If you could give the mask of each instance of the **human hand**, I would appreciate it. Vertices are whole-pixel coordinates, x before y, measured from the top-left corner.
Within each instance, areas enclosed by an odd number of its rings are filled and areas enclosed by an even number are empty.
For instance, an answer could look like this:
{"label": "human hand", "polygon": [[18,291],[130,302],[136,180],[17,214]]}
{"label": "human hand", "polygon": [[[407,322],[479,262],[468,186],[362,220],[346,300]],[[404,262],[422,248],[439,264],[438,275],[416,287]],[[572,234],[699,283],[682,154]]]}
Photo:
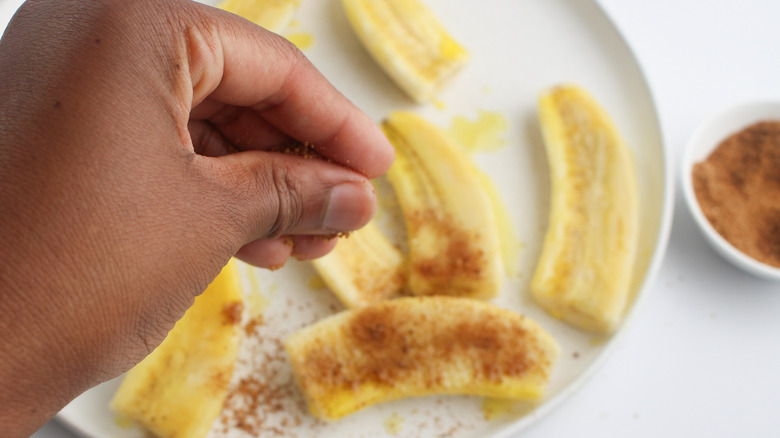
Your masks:
{"label": "human hand", "polygon": [[[29,434],[73,397],[95,384],[121,374],[152,351],[233,254],[259,266],[279,266],[291,255],[309,259],[326,253],[335,242],[325,236],[361,228],[374,213],[375,197],[369,179],[385,172],[392,161],[393,149],[372,121],[337,92],[288,41],[231,15],[187,0],[30,0],[17,12],[0,44],[0,241],[2,247],[0,313],[0,420],[6,436]],[[273,152],[293,141],[309,143],[328,161]]]}

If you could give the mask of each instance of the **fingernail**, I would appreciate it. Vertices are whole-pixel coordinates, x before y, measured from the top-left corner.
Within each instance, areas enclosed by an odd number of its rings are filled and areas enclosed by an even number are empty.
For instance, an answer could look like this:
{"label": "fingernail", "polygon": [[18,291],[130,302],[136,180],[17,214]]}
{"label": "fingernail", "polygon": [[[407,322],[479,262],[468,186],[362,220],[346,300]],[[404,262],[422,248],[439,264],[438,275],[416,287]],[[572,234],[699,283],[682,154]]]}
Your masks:
{"label": "fingernail", "polygon": [[360,228],[368,222],[374,213],[376,200],[373,187],[370,183],[352,182],[346,182],[335,186],[331,191],[326,211],[322,224],[324,231],[341,232],[347,232]]}

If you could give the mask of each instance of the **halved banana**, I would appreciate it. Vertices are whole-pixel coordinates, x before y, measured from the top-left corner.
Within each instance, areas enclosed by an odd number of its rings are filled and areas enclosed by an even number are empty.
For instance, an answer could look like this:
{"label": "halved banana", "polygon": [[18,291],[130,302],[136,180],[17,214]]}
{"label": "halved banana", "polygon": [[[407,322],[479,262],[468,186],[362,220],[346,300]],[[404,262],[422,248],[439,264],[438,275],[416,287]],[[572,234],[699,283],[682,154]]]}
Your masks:
{"label": "halved banana", "polygon": [[201,438],[205,436],[221,411],[237,357],[239,345],[239,326],[242,308],[242,296],[236,262],[231,261],[201,295],[196,298],[193,305],[160,345],[146,358],[127,373],[111,402],[111,407],[114,411],[139,424],[160,438]]}
{"label": "halved banana", "polygon": [[341,0],[348,18],[356,34],[364,46],[395,83],[417,102],[431,101],[440,90],[468,61],[468,52],[452,38],[437,19],[433,13],[418,0]]}
{"label": "halved banana", "polygon": [[268,30],[278,33],[282,31],[287,27],[300,4],[300,0],[224,0],[216,6],[219,8],[243,17]]}
{"label": "halved banana", "polygon": [[550,169],[552,189],[550,218],[541,256],[531,285],[534,296],[551,314],[584,329],[606,333],[613,331],[623,316],[631,293],[630,286],[638,241],[638,190],[633,158],[609,116],[589,94],[576,86],[559,86],[543,94],[539,103],[539,112]]}
{"label": "halved banana", "polygon": [[559,351],[558,343],[533,321],[520,315],[485,302],[459,298],[439,296],[435,297],[408,297],[376,303],[362,308],[345,311],[322,320],[290,336],[285,343],[297,380],[305,396],[312,414],[319,418],[334,420],[376,403],[402,398],[435,394],[467,394],[499,398],[532,400],[542,397]]}
{"label": "halved banana", "polygon": [[492,200],[483,183],[483,176],[463,150],[456,145],[446,132],[410,112],[394,112],[380,126],[396,150],[396,160],[387,175],[395,191],[406,223],[409,251],[409,289],[413,295],[453,295],[472,298],[487,299],[494,297],[500,290],[504,276],[501,248]]}
{"label": "halved banana", "polygon": [[347,237],[341,238],[334,249],[327,255],[311,262],[322,279],[347,307],[362,307],[374,302],[399,296],[406,282],[405,262],[403,255],[382,232],[373,221],[362,228],[353,232]]}

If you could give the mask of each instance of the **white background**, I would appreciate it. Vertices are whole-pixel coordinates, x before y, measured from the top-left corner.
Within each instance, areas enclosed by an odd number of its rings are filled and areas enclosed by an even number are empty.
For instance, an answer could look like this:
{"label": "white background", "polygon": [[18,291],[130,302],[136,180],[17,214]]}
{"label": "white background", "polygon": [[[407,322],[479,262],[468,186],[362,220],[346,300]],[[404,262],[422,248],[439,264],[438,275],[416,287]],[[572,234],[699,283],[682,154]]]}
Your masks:
{"label": "white background", "polygon": [[[677,180],[675,210],[671,239],[662,269],[630,325],[604,366],[570,399],[521,435],[525,438],[558,437],[780,437],[780,285],[750,277],[720,259],[704,242],[683,202]],[[730,105],[752,99],[780,99],[780,0],[600,0],[637,54],[656,97],[665,138],[677,173],[685,142],[702,119]],[[35,438],[72,437],[66,430],[52,421],[35,434]]]}

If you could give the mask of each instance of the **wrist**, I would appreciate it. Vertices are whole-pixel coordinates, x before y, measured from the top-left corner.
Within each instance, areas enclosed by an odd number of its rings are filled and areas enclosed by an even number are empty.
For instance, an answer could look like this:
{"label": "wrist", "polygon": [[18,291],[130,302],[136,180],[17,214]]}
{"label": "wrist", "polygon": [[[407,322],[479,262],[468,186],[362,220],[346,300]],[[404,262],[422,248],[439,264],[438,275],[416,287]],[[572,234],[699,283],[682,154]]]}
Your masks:
{"label": "wrist", "polygon": [[34,321],[34,316],[37,312],[19,308],[14,302],[14,297],[9,297],[9,289],[7,287],[3,295],[3,309],[16,316],[12,319],[0,322],[0,331],[3,335],[0,339],[0,396],[0,423],[4,431],[2,436],[28,436],[41,426],[78,393],[80,377],[66,378],[60,371],[69,366],[73,361],[63,355],[63,349],[55,337],[44,329],[45,321]]}
{"label": "wrist", "polygon": [[[49,269],[46,275],[41,275],[41,270],[24,268],[33,266],[32,260],[39,260],[16,252],[13,261],[5,257],[0,266],[0,284],[4,285],[0,299],[3,314],[13,316],[0,318],[0,412],[0,435],[9,437],[30,435],[52,417],[71,400],[90,386],[96,379],[95,363],[77,339],[83,336],[87,318],[78,314],[72,303],[73,292],[62,285],[57,286],[55,269]],[[0,244],[5,243],[10,239],[0,237]],[[39,266],[49,264],[41,262]]]}

